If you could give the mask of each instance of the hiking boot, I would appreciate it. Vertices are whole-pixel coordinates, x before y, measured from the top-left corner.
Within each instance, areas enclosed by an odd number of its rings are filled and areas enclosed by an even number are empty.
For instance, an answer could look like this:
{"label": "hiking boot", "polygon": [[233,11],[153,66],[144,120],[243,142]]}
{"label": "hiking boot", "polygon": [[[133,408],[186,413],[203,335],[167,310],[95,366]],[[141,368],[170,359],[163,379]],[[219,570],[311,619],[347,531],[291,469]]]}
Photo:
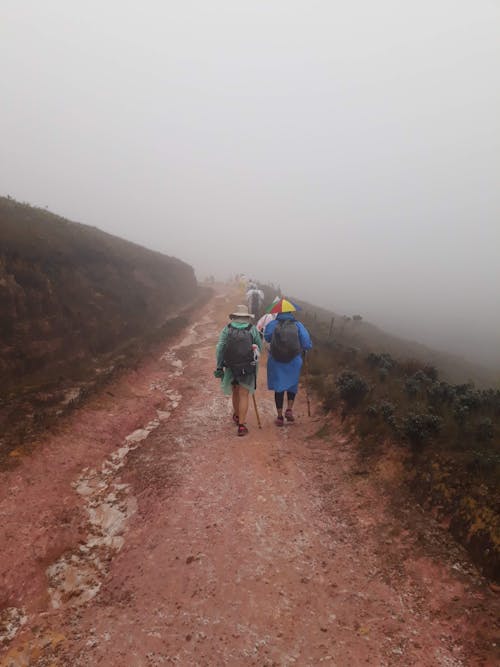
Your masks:
{"label": "hiking boot", "polygon": [[248,429],[245,424],[239,424],[238,427],[237,435],[239,436],[243,436],[247,434],[248,433]]}
{"label": "hiking boot", "polygon": [[283,416],[279,416],[276,418],[276,422],[275,422],[277,426],[283,426],[284,424],[284,418]]}
{"label": "hiking boot", "polygon": [[239,424],[239,420],[238,415],[234,413],[232,417],[233,422],[237,425]]}
{"label": "hiking boot", "polygon": [[294,416],[291,408],[287,408],[285,412],[285,417],[287,421],[292,422],[294,421]]}

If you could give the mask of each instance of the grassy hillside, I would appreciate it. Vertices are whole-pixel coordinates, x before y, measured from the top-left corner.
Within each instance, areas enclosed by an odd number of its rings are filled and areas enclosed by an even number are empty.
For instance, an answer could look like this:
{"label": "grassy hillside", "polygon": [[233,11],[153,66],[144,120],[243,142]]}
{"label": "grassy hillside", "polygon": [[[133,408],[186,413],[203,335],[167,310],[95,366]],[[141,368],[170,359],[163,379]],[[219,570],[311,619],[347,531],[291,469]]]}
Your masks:
{"label": "grassy hillside", "polygon": [[11,199],[0,198],[0,372],[2,379],[0,390],[0,465],[10,465],[20,445],[29,447],[38,434],[75,406],[97,386],[137,360],[152,343],[173,334],[186,323],[187,310],[207,297],[207,290],[198,288],[193,269],[183,262],[117,238],[92,227],[71,222],[41,209],[18,203]]}
{"label": "grassy hillside", "polygon": [[157,253],[85,225],[71,222],[41,209],[18,203],[10,198],[0,198],[0,372],[2,379],[0,390],[0,420],[14,417],[5,406],[16,396],[65,387],[93,375],[109,362],[112,356],[125,351],[132,341],[141,339],[161,327],[162,323],[199,296],[199,290],[192,267],[177,259]]}

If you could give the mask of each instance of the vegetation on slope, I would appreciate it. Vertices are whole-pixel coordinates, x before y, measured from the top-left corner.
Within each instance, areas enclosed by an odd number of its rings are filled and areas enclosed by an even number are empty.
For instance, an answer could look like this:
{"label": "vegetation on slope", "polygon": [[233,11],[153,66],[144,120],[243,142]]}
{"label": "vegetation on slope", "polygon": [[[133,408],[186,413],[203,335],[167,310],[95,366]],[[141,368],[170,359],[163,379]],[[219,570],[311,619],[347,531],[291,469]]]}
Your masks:
{"label": "vegetation on slope", "polygon": [[337,341],[343,342],[347,345],[370,351],[378,352],[382,350],[397,358],[404,359],[417,359],[424,363],[437,367],[441,377],[447,381],[456,384],[468,382],[472,382],[480,387],[489,387],[499,385],[500,379],[498,368],[487,368],[457,355],[440,350],[436,350],[422,344],[393,335],[364,320],[362,316],[355,314],[350,316],[342,315],[325,310],[299,300],[298,302],[303,308],[305,316],[311,316],[322,335],[333,335]]}
{"label": "vegetation on slope", "polygon": [[406,462],[405,478],[400,481],[409,487],[421,503],[433,510],[467,549],[486,574],[496,581],[500,579],[500,391],[496,389],[478,389],[471,383],[452,384],[441,379],[435,366],[415,359],[398,359],[383,349],[377,352],[353,343],[348,330],[355,330],[356,320],[352,320],[336,329],[322,312],[308,305],[300,317],[312,333],[315,348],[308,356],[309,381],[321,398],[326,411],[338,410],[342,416],[355,425],[359,438],[361,456],[373,462],[391,446],[399,446]]}
{"label": "vegetation on slope", "polygon": [[5,432],[5,424],[28,423],[23,414],[31,412],[19,408],[19,397],[23,395],[40,404],[55,401],[54,395],[102,372],[119,356],[128,355],[131,347],[165,327],[165,323],[201,294],[192,268],[182,261],[144,248],[85,225],[71,222],[48,212],[7,198],[0,198],[0,372],[3,381],[0,391],[0,425]]}
{"label": "vegetation on slope", "polygon": [[118,345],[159,325],[181,305],[196,297],[197,287],[193,269],[179,260],[156,253],[82,224],[73,223],[42,210],[18,203],[10,199],[0,198],[0,305],[2,316],[0,323],[0,370],[3,376],[3,392],[19,380],[48,369],[63,375],[69,364],[73,369],[77,360],[83,365],[91,358],[115,349]]}

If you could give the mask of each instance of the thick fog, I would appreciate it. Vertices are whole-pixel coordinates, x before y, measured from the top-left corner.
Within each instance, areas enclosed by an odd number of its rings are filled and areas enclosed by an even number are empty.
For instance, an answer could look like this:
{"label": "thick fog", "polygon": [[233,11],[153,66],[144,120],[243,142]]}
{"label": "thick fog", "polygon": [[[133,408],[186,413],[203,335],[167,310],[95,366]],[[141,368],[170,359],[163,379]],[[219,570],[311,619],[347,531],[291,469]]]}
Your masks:
{"label": "thick fog", "polygon": [[348,314],[359,313],[390,331],[500,366],[500,88],[498,84],[500,4],[497,0],[421,0],[412,3],[399,0],[235,0],[129,1],[3,0],[0,6],[1,106],[0,192],[187,260],[201,279],[210,274],[223,279],[239,271],[281,285],[284,291]]}

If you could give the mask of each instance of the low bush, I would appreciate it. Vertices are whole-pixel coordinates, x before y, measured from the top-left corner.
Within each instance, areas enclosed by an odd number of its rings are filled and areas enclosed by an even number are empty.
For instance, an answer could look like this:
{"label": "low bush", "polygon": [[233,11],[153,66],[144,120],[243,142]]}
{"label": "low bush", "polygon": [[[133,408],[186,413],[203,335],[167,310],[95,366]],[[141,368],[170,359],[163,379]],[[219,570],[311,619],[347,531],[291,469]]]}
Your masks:
{"label": "low bush", "polygon": [[421,444],[429,440],[429,438],[439,432],[443,421],[436,415],[428,413],[418,414],[410,413],[402,418],[402,431],[410,443],[414,445]]}
{"label": "low bush", "polygon": [[[351,339],[349,325],[341,328],[338,336],[332,336],[328,325],[332,315],[322,313],[322,318],[309,311],[305,322],[313,337],[314,351],[309,355],[311,384],[316,388],[327,411],[342,408],[342,417],[348,411],[356,418],[361,456],[375,456],[383,450],[381,444],[391,441],[409,449],[407,483],[419,497],[419,501],[436,505],[451,521],[453,534],[469,548],[471,554],[491,577],[500,577],[500,390],[492,388],[479,390],[471,383],[454,385],[440,378],[435,366],[413,359],[398,359],[383,351],[361,349],[353,329]],[[489,546],[482,554],[477,548],[478,541]],[[497,517],[486,525],[483,516]]]}
{"label": "low bush", "polygon": [[366,381],[357,373],[353,371],[348,370],[341,372],[336,381],[336,384],[338,388],[340,397],[350,409],[358,406],[369,391],[369,387]]}

